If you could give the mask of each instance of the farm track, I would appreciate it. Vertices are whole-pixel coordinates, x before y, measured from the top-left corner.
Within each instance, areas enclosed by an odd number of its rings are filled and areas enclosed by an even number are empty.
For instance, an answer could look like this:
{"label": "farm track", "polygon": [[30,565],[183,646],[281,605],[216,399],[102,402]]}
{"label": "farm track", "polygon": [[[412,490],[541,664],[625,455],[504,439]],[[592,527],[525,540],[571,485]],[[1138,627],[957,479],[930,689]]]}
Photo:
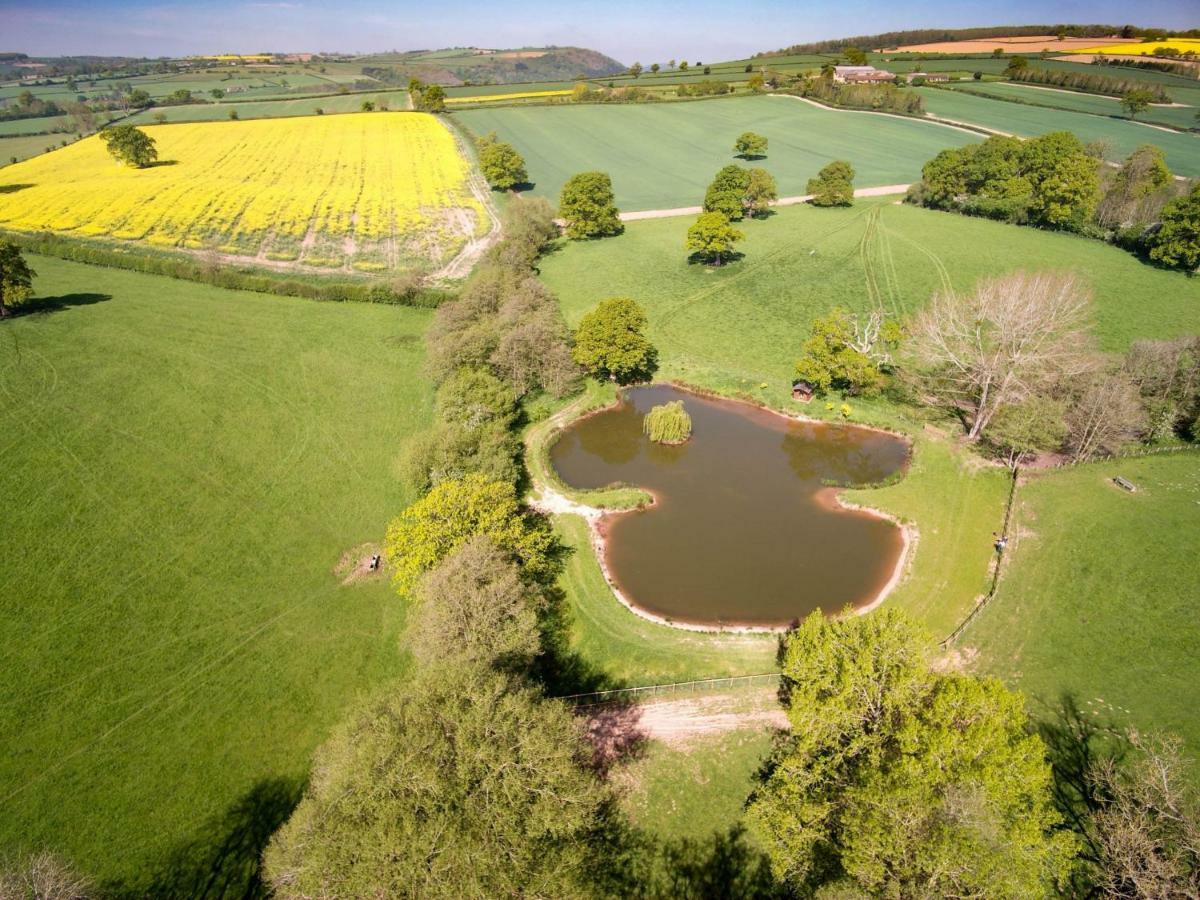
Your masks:
{"label": "farm track", "polygon": [[[689,206],[676,208],[636,211],[618,214],[622,222],[697,215],[704,211],[702,206]],[[854,191],[855,198],[863,198],[903,194],[910,188],[911,184],[892,184],[858,189]],[[771,207],[779,207],[803,204],[813,199],[813,194],[806,194],[780,198],[772,203]]]}

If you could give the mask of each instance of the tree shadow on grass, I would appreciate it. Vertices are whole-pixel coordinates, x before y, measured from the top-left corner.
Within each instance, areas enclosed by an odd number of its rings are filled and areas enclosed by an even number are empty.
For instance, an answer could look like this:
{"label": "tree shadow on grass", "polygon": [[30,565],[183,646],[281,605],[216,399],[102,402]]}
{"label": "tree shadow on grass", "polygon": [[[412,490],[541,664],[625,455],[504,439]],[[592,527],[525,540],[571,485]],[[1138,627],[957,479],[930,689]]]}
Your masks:
{"label": "tree shadow on grass", "polygon": [[0,194],[11,194],[35,186],[33,183],[13,183],[15,184],[0,185]]}
{"label": "tree shadow on grass", "polygon": [[273,778],[260,781],[225,813],[201,829],[200,835],[170,854],[161,870],[148,885],[110,885],[102,895],[116,897],[261,898],[269,895],[260,870],[261,856],[274,832],[286,821],[300,800],[305,784],[304,779]]}
{"label": "tree shadow on grass", "polygon": [[112,300],[112,296],[108,294],[88,292],[82,292],[54,296],[33,298],[16,309],[12,317],[28,315],[36,316],[43,315],[64,311],[73,307],[88,306]]}
{"label": "tree shadow on grass", "polygon": [[745,256],[744,252],[736,251],[731,251],[722,255],[722,261],[719,265],[713,262],[708,255],[697,252],[688,256],[687,261],[689,265],[700,265],[719,272],[731,264],[741,261]]}

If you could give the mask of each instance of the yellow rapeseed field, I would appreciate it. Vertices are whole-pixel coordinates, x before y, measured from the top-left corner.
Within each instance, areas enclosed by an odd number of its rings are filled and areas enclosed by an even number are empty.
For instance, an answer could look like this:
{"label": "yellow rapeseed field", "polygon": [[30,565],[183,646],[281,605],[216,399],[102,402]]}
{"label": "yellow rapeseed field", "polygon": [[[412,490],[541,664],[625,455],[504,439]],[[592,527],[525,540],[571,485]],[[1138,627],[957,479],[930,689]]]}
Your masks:
{"label": "yellow rapeseed field", "polygon": [[552,90],[471,96],[446,97],[446,104],[487,102],[570,95],[573,90],[563,89],[561,90]]}
{"label": "yellow rapeseed field", "polygon": [[405,265],[418,260],[441,262],[487,225],[484,210],[469,188],[470,168],[447,127],[431,114],[379,112],[318,117],[150,126],[143,128],[157,143],[159,164],[142,170],[116,163],[96,136],[0,170],[0,227],[29,232],[46,229],[67,234],[142,241],[161,247],[204,248],[272,261],[297,261],[323,267],[351,267],[371,271]]}
{"label": "yellow rapeseed field", "polygon": [[1190,51],[1200,56],[1200,40],[1194,39],[1169,39],[1163,41],[1123,43],[1076,49],[1071,52],[1086,53],[1097,53],[1113,55],[1153,55],[1156,48],[1171,48],[1183,53]]}

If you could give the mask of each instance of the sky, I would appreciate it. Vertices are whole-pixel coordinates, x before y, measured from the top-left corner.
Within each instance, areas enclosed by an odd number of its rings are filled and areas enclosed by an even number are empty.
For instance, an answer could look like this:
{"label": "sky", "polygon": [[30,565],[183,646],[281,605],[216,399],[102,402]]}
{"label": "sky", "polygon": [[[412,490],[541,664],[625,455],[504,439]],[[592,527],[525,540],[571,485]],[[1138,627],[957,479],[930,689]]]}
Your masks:
{"label": "sky", "polygon": [[960,0],[936,4],[857,0],[610,0],[582,3],[565,0],[338,0],[334,3],[297,0],[0,0],[0,51],[17,51],[39,56],[80,54],[178,57],[191,54],[308,51],[366,52],[468,46],[503,48],[554,44],[584,46],[607,54],[625,63],[663,61],[669,58],[719,61],[807,41],[912,28],[1070,22],[1125,24],[1134,15],[1133,24],[1178,29],[1200,27],[1199,0],[1013,0]]}

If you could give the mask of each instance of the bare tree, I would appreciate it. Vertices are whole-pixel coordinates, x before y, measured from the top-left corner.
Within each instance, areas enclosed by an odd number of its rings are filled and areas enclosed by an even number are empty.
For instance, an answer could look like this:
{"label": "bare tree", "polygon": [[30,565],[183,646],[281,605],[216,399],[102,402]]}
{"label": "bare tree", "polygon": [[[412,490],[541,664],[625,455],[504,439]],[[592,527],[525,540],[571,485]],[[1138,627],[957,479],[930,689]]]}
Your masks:
{"label": "bare tree", "polygon": [[1137,391],[1127,378],[1119,373],[1094,372],[1086,376],[1075,392],[1074,402],[1070,405],[1065,418],[1067,429],[1067,446],[1075,460],[1086,460],[1101,456],[1116,454],[1122,447],[1145,433],[1147,419]]}
{"label": "bare tree", "polygon": [[13,860],[6,860],[0,872],[0,899],[5,900],[83,900],[90,895],[91,886],[87,880],[75,872],[61,859],[48,851],[43,851]]}
{"label": "bare tree", "polygon": [[937,294],[917,318],[913,328],[913,348],[925,371],[927,390],[940,402],[952,403],[964,416],[970,440],[978,440],[1001,407],[1021,401],[1065,379],[1079,375],[1093,367],[1089,338],[1085,332],[1091,295],[1072,274],[1015,272],[1010,275],[981,281],[972,294],[963,295],[948,291]]}
{"label": "bare tree", "polygon": [[1142,754],[1124,770],[1110,760],[1102,761],[1092,772],[1100,793],[1102,806],[1094,818],[1100,852],[1101,888],[1109,898],[1200,898],[1200,800],[1188,775],[1189,761],[1181,755],[1182,740],[1173,736],[1156,735],[1132,740]]}
{"label": "bare tree", "polygon": [[1200,411],[1200,335],[1166,340],[1141,340],[1133,343],[1126,357],[1124,369],[1140,395],[1149,415],[1148,437],[1153,440],[1165,437]]}

